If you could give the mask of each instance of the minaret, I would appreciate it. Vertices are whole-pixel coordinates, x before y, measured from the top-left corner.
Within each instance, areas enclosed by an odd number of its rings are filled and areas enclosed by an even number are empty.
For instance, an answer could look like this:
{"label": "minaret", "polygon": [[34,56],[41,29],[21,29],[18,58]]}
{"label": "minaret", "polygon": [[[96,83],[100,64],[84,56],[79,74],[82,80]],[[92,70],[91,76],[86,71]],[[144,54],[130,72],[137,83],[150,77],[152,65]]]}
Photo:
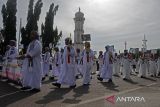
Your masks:
{"label": "minaret", "polygon": [[82,34],[84,34],[84,32],[83,28],[84,22],[85,20],[84,15],[81,11],[79,7],[79,10],[75,15],[74,21],[75,23],[74,38],[74,45],[75,49],[79,48],[82,52],[84,46],[83,43],[82,38]]}
{"label": "minaret", "polygon": [[125,40],[125,50],[127,50],[127,42]]}
{"label": "minaret", "polygon": [[147,41],[144,33],[144,39],[142,41],[142,51],[145,52],[147,51]]}

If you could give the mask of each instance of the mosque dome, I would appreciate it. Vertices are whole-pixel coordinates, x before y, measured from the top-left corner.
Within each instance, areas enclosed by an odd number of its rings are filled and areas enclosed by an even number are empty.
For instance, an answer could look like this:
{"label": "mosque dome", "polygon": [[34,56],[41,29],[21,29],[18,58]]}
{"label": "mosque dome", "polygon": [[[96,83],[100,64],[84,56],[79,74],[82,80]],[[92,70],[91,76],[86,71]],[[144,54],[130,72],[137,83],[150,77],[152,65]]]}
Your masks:
{"label": "mosque dome", "polygon": [[75,17],[84,17],[84,12],[83,14],[80,10],[80,7],[78,12],[76,12]]}

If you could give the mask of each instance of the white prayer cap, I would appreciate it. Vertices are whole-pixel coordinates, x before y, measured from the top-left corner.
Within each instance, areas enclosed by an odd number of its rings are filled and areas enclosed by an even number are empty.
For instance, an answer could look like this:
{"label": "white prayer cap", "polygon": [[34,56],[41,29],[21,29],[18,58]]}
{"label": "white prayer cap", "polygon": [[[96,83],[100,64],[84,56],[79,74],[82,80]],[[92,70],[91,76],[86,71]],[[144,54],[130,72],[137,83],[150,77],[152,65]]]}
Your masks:
{"label": "white prayer cap", "polygon": [[10,40],[10,45],[12,46],[16,46],[16,41],[14,40]]}
{"label": "white prayer cap", "polygon": [[16,41],[14,40],[10,40],[10,42],[12,42],[16,43]]}

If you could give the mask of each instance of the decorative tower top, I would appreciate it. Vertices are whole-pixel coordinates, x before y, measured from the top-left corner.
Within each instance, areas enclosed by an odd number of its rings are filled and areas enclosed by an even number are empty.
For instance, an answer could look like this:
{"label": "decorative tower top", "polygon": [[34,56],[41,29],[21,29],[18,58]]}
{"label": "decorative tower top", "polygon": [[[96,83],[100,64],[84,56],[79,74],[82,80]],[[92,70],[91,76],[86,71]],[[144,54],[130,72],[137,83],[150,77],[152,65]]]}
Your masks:
{"label": "decorative tower top", "polygon": [[147,50],[147,42],[145,34],[144,35],[144,39],[142,41],[142,47],[144,52],[148,51]]}
{"label": "decorative tower top", "polygon": [[76,11],[75,18],[83,18],[84,17],[84,13],[82,13],[80,8],[79,6],[79,11],[77,13]]}

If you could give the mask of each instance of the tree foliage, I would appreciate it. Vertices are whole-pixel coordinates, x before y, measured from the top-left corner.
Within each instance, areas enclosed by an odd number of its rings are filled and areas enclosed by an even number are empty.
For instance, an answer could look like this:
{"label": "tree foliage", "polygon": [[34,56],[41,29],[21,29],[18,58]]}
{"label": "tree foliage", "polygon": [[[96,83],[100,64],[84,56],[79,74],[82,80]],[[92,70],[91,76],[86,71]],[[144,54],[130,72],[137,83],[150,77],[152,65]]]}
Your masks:
{"label": "tree foliage", "polygon": [[49,10],[46,14],[45,22],[44,26],[43,23],[41,27],[42,32],[41,30],[42,34],[42,38],[43,48],[45,47],[49,47],[50,42],[52,45],[53,46],[55,47],[58,43],[62,35],[62,30],[59,34],[58,31],[57,26],[55,29],[53,28],[54,22],[54,18],[56,14],[57,10],[58,12],[58,7],[60,6],[56,5],[55,7],[53,2],[50,6]]}
{"label": "tree foliage", "polygon": [[[6,47],[6,45],[8,45],[10,40],[16,40],[16,21],[17,5],[17,0],[8,0],[6,4],[7,5],[3,4],[1,12],[2,13],[3,21],[3,32],[4,30],[3,34],[4,40],[4,46],[2,47]],[[3,52],[3,54],[5,50],[4,48]]]}
{"label": "tree foliage", "polygon": [[26,26],[21,29],[21,37],[22,39],[21,44],[23,44],[25,52],[30,42],[30,34],[32,30],[38,31],[38,22],[40,17],[41,11],[43,4],[42,0],[38,0],[35,5],[34,7],[34,0],[30,0],[28,8],[28,11],[27,22]]}

